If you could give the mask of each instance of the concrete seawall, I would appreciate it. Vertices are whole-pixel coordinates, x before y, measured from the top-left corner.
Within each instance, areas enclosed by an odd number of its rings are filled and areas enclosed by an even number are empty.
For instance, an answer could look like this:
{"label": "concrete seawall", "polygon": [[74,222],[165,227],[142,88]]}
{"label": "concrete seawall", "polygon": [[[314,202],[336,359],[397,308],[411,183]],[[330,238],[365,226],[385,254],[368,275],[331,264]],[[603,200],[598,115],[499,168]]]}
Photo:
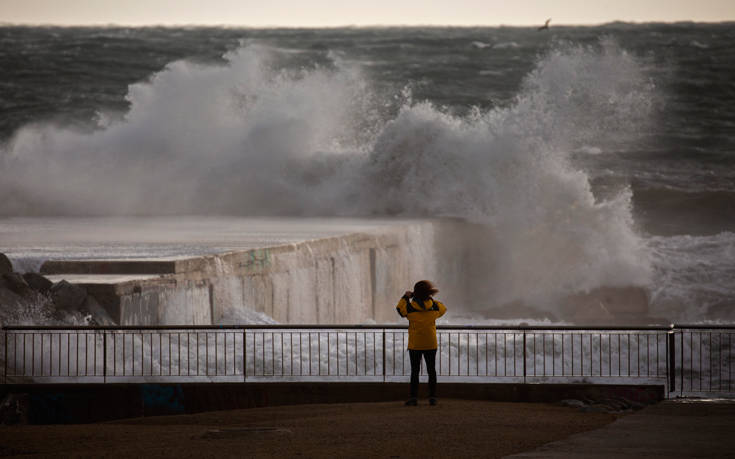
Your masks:
{"label": "concrete seawall", "polygon": [[429,278],[448,288],[442,290],[442,299],[459,299],[462,284],[457,267],[471,252],[460,235],[469,226],[454,220],[426,220],[407,222],[343,235],[274,246],[202,256],[138,259],[51,260],[43,264],[41,271],[55,281],[62,279],[84,286],[120,325],[196,325],[238,322],[244,309],[265,313],[280,323],[347,324],[370,322],[389,322],[395,320],[393,306],[400,294],[420,278]]}

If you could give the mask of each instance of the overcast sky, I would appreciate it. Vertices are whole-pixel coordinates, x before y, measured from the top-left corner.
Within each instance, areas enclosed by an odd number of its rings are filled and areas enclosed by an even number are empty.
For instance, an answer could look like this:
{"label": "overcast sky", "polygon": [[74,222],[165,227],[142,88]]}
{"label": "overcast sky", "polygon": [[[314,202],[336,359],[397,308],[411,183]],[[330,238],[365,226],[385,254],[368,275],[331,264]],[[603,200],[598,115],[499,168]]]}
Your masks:
{"label": "overcast sky", "polygon": [[94,0],[0,0],[0,23],[61,24],[120,24],[135,25],[158,24],[214,24],[254,26],[322,26],[358,25],[528,25],[541,23],[550,16],[555,24],[596,24],[618,20],[642,22],[651,21],[675,21],[688,20],[714,22],[735,20],[735,0],[447,0],[340,0]]}

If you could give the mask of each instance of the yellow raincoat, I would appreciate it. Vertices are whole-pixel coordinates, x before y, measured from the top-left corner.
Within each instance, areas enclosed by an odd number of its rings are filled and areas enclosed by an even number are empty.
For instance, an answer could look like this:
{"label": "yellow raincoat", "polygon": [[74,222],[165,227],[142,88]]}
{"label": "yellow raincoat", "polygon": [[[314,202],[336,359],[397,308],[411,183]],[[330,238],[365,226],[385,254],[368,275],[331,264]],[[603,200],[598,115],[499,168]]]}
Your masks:
{"label": "yellow raincoat", "polygon": [[437,342],[435,320],[446,313],[446,308],[441,302],[431,299],[425,300],[422,305],[415,299],[410,301],[403,296],[395,308],[401,317],[406,317],[409,321],[409,332],[408,349],[413,350],[428,350],[437,349]]}

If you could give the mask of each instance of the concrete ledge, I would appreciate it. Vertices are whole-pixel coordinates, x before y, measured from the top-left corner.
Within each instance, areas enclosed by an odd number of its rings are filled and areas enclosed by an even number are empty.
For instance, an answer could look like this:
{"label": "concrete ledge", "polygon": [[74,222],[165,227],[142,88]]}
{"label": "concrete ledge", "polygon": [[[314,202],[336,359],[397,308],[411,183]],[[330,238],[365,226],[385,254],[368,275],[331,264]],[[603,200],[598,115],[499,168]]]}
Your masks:
{"label": "concrete ledge", "polygon": [[44,262],[39,271],[45,275],[72,274],[97,274],[101,275],[116,274],[172,274],[176,273],[177,260],[145,259],[130,259],[120,260],[111,259],[107,260],[51,260]]}
{"label": "concrete ledge", "polygon": [[262,313],[281,323],[304,323],[337,324],[395,320],[395,296],[418,278],[432,278],[443,286],[442,300],[459,304],[452,296],[452,287],[464,292],[456,269],[437,260],[449,258],[439,253],[440,242],[437,237],[438,232],[460,232],[466,225],[462,222],[443,219],[414,221],[374,228],[366,231],[252,249],[227,251],[208,255],[143,259],[51,260],[42,265],[41,271],[53,280],[65,279],[86,289],[119,325],[208,325],[232,320],[246,310]]}
{"label": "concrete ledge", "polygon": [[[400,401],[407,397],[408,383],[189,383],[185,384],[154,384],[18,385],[0,385],[1,398],[10,393],[28,394],[29,406],[28,415],[30,424],[88,423],[115,419],[270,406],[327,403]],[[596,399],[621,397],[644,404],[650,404],[664,399],[664,386],[602,385],[548,384],[486,384],[442,383],[438,389],[439,396],[446,398],[516,402],[555,402],[565,399]],[[421,390],[426,391],[426,385],[422,383]]]}
{"label": "concrete ledge", "polygon": [[147,317],[148,323],[157,319],[159,312],[156,301],[150,301],[150,310],[141,315],[140,311],[136,316],[136,311],[127,311],[128,320],[124,320],[123,300],[132,296],[140,297],[146,295],[157,300],[159,291],[172,290],[177,287],[177,280],[171,276],[153,275],[131,275],[109,274],[100,275],[86,274],[71,274],[69,275],[53,275],[47,276],[50,281],[57,282],[62,279],[82,287],[99,302],[113,320],[119,324],[130,324],[131,320],[141,316]]}

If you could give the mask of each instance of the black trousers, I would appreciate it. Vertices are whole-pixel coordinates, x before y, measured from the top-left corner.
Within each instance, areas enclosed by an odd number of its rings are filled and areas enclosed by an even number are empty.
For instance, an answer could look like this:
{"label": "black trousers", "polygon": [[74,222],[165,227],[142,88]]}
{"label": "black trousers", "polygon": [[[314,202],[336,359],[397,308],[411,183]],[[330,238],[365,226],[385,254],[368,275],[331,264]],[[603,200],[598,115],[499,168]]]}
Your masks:
{"label": "black trousers", "polygon": [[417,398],[418,394],[419,376],[421,368],[421,362],[422,356],[426,363],[427,371],[429,378],[429,397],[436,397],[437,378],[436,373],[435,362],[437,350],[436,349],[428,350],[415,350],[409,349],[409,353],[411,365],[410,394],[410,398]]}

